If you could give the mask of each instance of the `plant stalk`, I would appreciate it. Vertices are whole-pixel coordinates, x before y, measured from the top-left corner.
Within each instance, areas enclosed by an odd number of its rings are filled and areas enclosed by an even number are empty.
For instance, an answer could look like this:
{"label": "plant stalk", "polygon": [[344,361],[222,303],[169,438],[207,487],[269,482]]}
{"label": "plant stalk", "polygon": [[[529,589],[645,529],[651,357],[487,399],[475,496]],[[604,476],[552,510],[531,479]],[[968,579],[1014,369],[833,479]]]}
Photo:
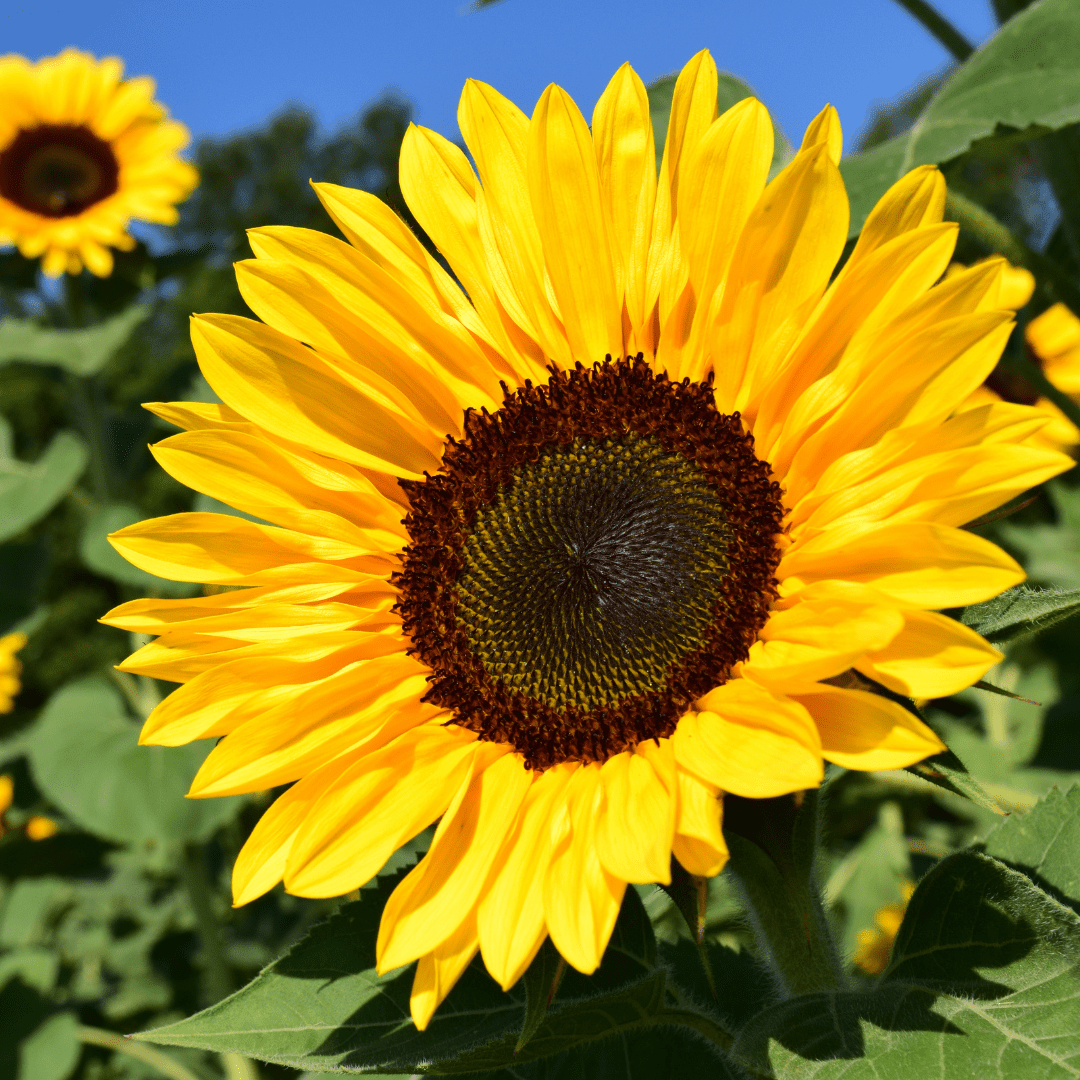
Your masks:
{"label": "plant stalk", "polygon": [[963,62],[974,52],[974,48],[962,33],[947,19],[925,0],[895,0],[929,31],[950,53],[959,62]]}
{"label": "plant stalk", "polygon": [[138,1042],[133,1041],[115,1032],[90,1026],[79,1026],[76,1031],[77,1038],[83,1043],[101,1047],[125,1054],[150,1066],[171,1080],[203,1080],[199,1076],[188,1069],[169,1055]]}
{"label": "plant stalk", "polygon": [[784,997],[843,988],[846,982],[843,966],[820,896],[816,878],[815,855],[818,845],[818,792],[812,791],[770,799],[748,799],[725,796],[725,833],[731,856],[731,867],[740,883],[763,958],[770,963]]}
{"label": "plant stalk", "polygon": [[194,911],[203,955],[204,969],[204,989],[211,1005],[229,995],[235,987],[227,964],[221,930],[213,909],[212,888],[206,871],[202,848],[198,845],[188,845],[183,851],[180,861],[180,875],[187,891]]}

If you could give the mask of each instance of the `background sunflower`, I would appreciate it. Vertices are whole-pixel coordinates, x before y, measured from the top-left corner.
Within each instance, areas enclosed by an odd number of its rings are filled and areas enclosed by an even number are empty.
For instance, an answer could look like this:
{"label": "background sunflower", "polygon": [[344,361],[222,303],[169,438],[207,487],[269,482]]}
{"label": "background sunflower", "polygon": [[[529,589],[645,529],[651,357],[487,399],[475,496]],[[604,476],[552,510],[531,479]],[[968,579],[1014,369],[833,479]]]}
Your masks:
{"label": "background sunflower", "polygon": [[199,181],[196,169],[176,156],[190,141],[186,127],[167,118],[167,110],[153,99],[154,81],[146,77],[122,80],[123,64],[116,58],[101,60],[70,48],[59,55],[31,63],[21,56],[0,57],[0,243],[14,243],[25,258],[40,258],[45,275],[77,274],[85,267],[100,278],[110,275],[114,264],[110,247],[128,251],[136,243],[126,230],[132,219],[172,226],[179,220],[175,204],[187,197]]}

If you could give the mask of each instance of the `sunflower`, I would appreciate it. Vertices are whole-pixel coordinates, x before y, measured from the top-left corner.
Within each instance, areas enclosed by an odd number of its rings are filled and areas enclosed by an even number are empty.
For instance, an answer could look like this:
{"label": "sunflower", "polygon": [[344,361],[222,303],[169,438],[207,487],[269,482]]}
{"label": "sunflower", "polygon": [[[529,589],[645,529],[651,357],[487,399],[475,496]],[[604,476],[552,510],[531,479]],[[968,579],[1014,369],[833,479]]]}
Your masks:
{"label": "sunflower", "polygon": [[20,633],[11,633],[0,638],[0,714],[9,713],[14,707],[14,699],[21,690],[20,675],[22,668],[15,654],[26,645],[27,637]]}
{"label": "sunflower", "polygon": [[174,204],[186,198],[199,180],[195,168],[175,156],[190,140],[186,127],[168,119],[165,108],[153,100],[155,82],[144,77],[121,81],[123,65],[116,57],[100,61],[75,49],[33,64],[17,54],[0,58],[0,244],[15,244],[26,258],[42,257],[42,268],[48,276],[80,273],[84,266],[97,276],[109,276],[114,265],[110,247],[129,251],[136,241],[125,231],[131,218],[171,225],[178,219]]}
{"label": "sunflower", "polygon": [[679,75],[658,178],[646,88],[627,64],[611,80],[588,123],[562,88],[548,87],[530,119],[488,85],[467,83],[459,121],[472,158],[437,133],[412,126],[401,148],[400,183],[411,210],[455,275],[374,195],[325,184],[315,189],[346,241],[299,228],[256,228],[237,280],[258,321],[217,314],[193,319],[196,356],[221,402],[148,405],[184,431],[153,447],[171,475],[259,520],[197,512],[138,523],[111,536],[114,546],[137,566],[166,577],[232,587],[203,599],[131,601],[106,616],[110,625],[157,636],[121,666],[182,684],[146,721],[144,744],[217,738],[189,793],[202,798],[290,785],[261,818],[234,865],[234,902],[244,904],[277,885],[309,898],[344,895],[370,879],[398,847],[438,820],[429,851],[388,899],[376,950],[380,972],[417,960],[411,1014],[421,1029],[476,952],[504,989],[516,983],[546,938],[582,973],[598,967],[628,883],[669,882],[672,857],[694,875],[715,875],[726,863],[720,794],[767,798],[818,786],[826,760],[855,770],[902,767],[942,749],[937,735],[891,698],[830,681],[853,669],[903,696],[938,697],[971,685],[1001,657],[981,637],[936,611],[987,599],[1024,578],[1019,565],[989,542],[957,527],[1068,466],[1061,454],[1020,444],[1046,417],[1007,402],[952,415],[995,365],[1013,321],[997,304],[1000,260],[939,282],[954,246],[956,225],[942,223],[944,180],[930,166],[913,171],[882,198],[845,267],[832,278],[849,230],[836,111],[827,107],[812,124],[794,161],[768,183],[773,131],[765,108],[749,98],[717,118],[717,69],[703,51]]}
{"label": "sunflower", "polygon": [[875,913],[875,926],[861,929],[858,933],[855,953],[853,959],[856,966],[866,975],[880,975],[886,969],[893,946],[915,888],[914,883],[906,882],[902,894],[902,902],[885,905]]}

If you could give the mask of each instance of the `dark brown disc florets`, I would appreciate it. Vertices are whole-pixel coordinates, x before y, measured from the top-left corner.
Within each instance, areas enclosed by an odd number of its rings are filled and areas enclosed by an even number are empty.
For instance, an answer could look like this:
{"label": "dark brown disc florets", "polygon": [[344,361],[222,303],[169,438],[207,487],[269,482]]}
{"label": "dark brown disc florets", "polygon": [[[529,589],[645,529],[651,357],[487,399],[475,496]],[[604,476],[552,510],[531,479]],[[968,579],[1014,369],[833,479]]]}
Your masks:
{"label": "dark brown disc florets", "polygon": [[564,760],[601,761],[644,740],[669,735],[689,703],[728,678],[733,665],[746,657],[774,596],[782,511],[779,488],[736,416],[717,413],[710,383],[671,382],[638,357],[553,373],[548,384],[508,391],[496,413],[467,411],[462,440],[448,439],[441,471],[421,482],[401,482],[411,505],[405,521],[410,539],[395,581],[400,593],[397,607],[416,656],[432,669],[426,700],[452,710],[455,722],[522,752],[529,766],[542,769]]}
{"label": "dark brown disc florets", "polygon": [[119,165],[110,145],[82,125],[43,124],[21,130],[0,155],[0,195],[26,210],[48,217],[73,216],[116,192],[119,184]]}

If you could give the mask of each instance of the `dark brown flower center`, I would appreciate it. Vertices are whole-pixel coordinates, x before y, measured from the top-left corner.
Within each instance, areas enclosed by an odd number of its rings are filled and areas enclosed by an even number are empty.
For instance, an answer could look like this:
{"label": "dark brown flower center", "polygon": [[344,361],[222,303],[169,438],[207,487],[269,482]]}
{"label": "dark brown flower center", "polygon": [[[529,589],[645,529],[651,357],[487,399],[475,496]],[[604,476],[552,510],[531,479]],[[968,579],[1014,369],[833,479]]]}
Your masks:
{"label": "dark brown flower center", "polygon": [[48,217],[74,216],[118,190],[119,166],[110,145],[83,126],[44,124],[22,130],[0,155],[0,195],[27,210]]}
{"label": "dark brown flower center", "polygon": [[782,509],[778,490],[737,417],[717,413],[710,384],[672,383],[637,357],[553,374],[548,385],[509,392],[495,414],[468,412],[462,441],[448,440],[441,472],[421,482],[402,482],[412,507],[406,519],[410,540],[398,575],[399,609],[417,656],[432,668],[427,699],[452,710],[455,722],[521,751],[531,767],[544,768],[563,760],[601,761],[646,739],[669,735],[691,701],[728,678],[732,665],[745,658],[773,599]]}

